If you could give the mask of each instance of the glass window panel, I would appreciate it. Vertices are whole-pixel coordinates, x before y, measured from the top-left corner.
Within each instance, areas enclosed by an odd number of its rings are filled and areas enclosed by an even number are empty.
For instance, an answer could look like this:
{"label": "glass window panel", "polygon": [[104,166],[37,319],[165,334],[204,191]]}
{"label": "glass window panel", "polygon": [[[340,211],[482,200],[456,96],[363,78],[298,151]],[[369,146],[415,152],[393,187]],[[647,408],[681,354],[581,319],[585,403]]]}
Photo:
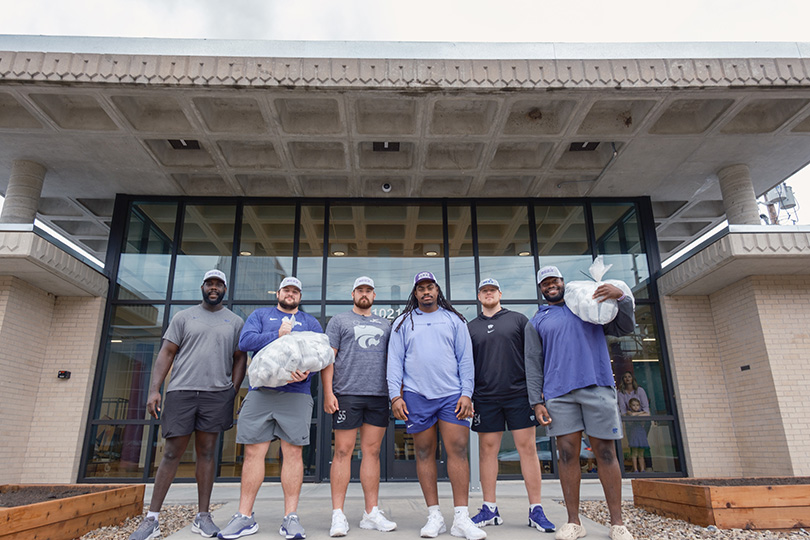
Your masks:
{"label": "glass window panel", "polygon": [[537,298],[534,262],[530,242],[530,233],[526,206],[478,206],[476,210],[480,279],[493,278],[499,281],[505,299],[516,300]]}
{"label": "glass window panel", "polygon": [[147,420],[146,404],[152,367],[160,347],[161,341],[164,307],[160,305],[118,305],[113,308],[108,336],[106,356],[103,362],[103,383],[94,418],[101,420]]}
{"label": "glass window panel", "polygon": [[538,304],[509,304],[502,301],[501,305],[509,310],[521,313],[530,319],[534,316],[538,309]]}
{"label": "glass window panel", "polygon": [[143,476],[146,454],[147,437],[149,432],[149,425],[117,424],[105,424],[90,426],[90,447],[85,472],[86,477],[101,478],[139,478]]}
{"label": "glass window panel", "polygon": [[[362,274],[373,278],[378,301],[401,300],[404,305],[413,289],[413,278],[420,271],[431,271],[436,277],[441,287],[445,287],[445,278],[442,243],[442,221],[441,206],[330,206],[330,238],[326,300],[350,300],[353,281]],[[435,256],[428,256],[425,252],[436,252]],[[341,257],[334,253],[346,253]]]}
{"label": "glass window panel", "polygon": [[266,205],[246,205],[244,209],[240,243],[240,252],[237,262],[237,279],[232,291],[236,300],[266,300],[275,301],[275,294],[281,281],[284,277],[292,275],[293,252],[295,231],[295,206],[291,205],[278,206]]}
{"label": "glass window panel", "polygon": [[235,219],[235,205],[188,205],[185,210],[182,238],[176,264],[172,299],[179,300],[201,299],[202,278],[206,271],[215,268],[220,270],[230,277]]}
{"label": "glass window panel", "polygon": [[[503,433],[500,450],[498,455],[499,469],[499,474],[504,475],[518,475],[522,474],[520,468],[520,458],[514,442],[513,436],[511,431],[507,431]],[[539,460],[543,474],[552,472],[552,447],[550,437],[546,435],[544,427],[538,427],[535,441],[537,454]]]}
{"label": "glass window panel", "polygon": [[301,216],[299,246],[297,265],[297,277],[303,284],[302,298],[309,301],[321,299],[322,294],[324,219],[324,206],[301,206]]}
{"label": "glass window panel", "polygon": [[[669,401],[664,391],[665,385],[657,327],[651,305],[636,305],[636,328],[633,334],[619,338],[607,336],[607,340],[611,358],[613,370],[619,392],[623,392],[623,385],[625,374],[629,372],[635,379],[637,385],[643,389],[644,394],[648,401],[651,414],[656,415],[672,414],[668,405]],[[630,384],[628,391],[633,392]]]}
{"label": "glass window panel", "polygon": [[606,279],[618,279],[624,281],[632,290],[636,298],[648,298],[649,268],[640,230],[636,206],[632,203],[594,203],[592,206],[597,252],[604,255],[605,263],[613,265],[606,275]]}
{"label": "glass window panel", "polygon": [[464,316],[467,322],[468,322],[474,319],[478,316],[478,309],[477,305],[473,304],[464,304],[452,303],[453,308]]}
{"label": "glass window panel", "polygon": [[475,300],[477,296],[477,286],[472,241],[471,208],[467,206],[448,206],[448,248],[450,272],[450,300]]}
{"label": "glass window panel", "polygon": [[643,468],[645,473],[676,473],[684,471],[675,440],[674,421],[653,421],[638,419],[640,417],[625,417],[624,428],[624,437],[621,442],[624,471],[629,473],[637,471],[641,474]]}
{"label": "glass window panel", "polygon": [[118,285],[116,294],[118,299],[161,299],[166,298],[171,255],[177,208],[177,203],[136,203],[130,207],[126,233],[120,259],[117,281]]}
{"label": "glass window panel", "polygon": [[589,249],[584,209],[581,205],[561,206],[552,206],[536,205],[534,209],[535,215],[537,239],[537,250],[540,266],[553,265],[558,267],[566,281],[571,281],[585,279],[588,269],[592,262],[592,257]]}

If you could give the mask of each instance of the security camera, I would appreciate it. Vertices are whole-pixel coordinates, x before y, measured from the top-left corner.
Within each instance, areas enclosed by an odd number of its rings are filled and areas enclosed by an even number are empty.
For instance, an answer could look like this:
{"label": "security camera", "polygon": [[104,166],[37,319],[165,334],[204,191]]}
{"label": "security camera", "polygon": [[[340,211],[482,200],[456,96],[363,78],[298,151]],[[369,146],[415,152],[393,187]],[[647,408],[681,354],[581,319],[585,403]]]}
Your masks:
{"label": "security camera", "polygon": [[383,192],[387,193],[391,192],[392,188],[391,184],[387,182],[382,184],[381,188]]}

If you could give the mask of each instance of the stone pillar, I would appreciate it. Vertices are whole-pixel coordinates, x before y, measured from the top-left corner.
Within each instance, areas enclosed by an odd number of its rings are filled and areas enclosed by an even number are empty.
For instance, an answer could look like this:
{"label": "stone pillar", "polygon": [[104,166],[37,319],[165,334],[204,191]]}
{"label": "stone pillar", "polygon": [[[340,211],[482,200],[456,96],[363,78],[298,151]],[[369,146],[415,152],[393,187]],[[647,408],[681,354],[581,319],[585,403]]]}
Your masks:
{"label": "stone pillar", "polygon": [[0,223],[17,223],[32,224],[35,219],[38,207],[46,170],[44,166],[36,162],[23,160],[14,160],[5,199],[0,216]]}
{"label": "stone pillar", "polygon": [[748,166],[744,164],[735,164],[722,169],[718,173],[719,181],[728,223],[733,224],[757,225],[761,224],[757,202]]}

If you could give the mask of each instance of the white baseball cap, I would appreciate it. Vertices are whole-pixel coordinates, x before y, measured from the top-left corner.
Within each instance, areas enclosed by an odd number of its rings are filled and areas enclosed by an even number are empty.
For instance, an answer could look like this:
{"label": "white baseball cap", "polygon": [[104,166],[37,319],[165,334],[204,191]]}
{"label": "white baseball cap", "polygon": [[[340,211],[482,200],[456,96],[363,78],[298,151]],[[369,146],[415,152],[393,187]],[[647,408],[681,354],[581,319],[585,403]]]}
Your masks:
{"label": "white baseball cap", "polygon": [[293,286],[299,289],[299,291],[302,291],[302,282],[295,277],[285,277],[281,282],[278,288],[280,290],[287,286]]}
{"label": "white baseball cap", "polygon": [[563,278],[563,277],[559,269],[555,266],[544,266],[538,271],[537,276],[537,281],[538,285],[541,284],[544,279],[551,277]]}
{"label": "white baseball cap", "polygon": [[499,291],[501,290],[498,281],[492,278],[485,278],[479,283],[478,288],[479,292],[483,287],[488,286],[492,286],[496,287]]}
{"label": "white baseball cap", "polygon": [[213,269],[206,272],[203,278],[203,283],[209,279],[213,278],[221,280],[227,288],[227,282],[225,274],[221,271],[217,269]]}
{"label": "white baseball cap", "polygon": [[353,286],[353,290],[361,286],[368,286],[373,289],[375,288],[374,281],[369,277],[365,276],[361,276],[356,279]]}

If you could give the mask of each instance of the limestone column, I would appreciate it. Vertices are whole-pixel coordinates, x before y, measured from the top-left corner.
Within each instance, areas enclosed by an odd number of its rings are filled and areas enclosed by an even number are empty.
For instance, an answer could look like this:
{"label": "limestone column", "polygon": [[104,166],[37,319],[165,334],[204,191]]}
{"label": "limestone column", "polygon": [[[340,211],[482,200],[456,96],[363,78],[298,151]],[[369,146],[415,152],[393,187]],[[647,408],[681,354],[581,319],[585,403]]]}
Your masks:
{"label": "limestone column", "polygon": [[38,207],[46,170],[44,166],[36,162],[24,160],[14,160],[5,199],[0,216],[0,223],[19,223],[30,224],[34,222]]}
{"label": "limestone column", "polygon": [[729,224],[744,224],[757,225],[761,223],[755,194],[748,165],[742,164],[736,164],[724,168],[718,172],[720,186],[727,218]]}

